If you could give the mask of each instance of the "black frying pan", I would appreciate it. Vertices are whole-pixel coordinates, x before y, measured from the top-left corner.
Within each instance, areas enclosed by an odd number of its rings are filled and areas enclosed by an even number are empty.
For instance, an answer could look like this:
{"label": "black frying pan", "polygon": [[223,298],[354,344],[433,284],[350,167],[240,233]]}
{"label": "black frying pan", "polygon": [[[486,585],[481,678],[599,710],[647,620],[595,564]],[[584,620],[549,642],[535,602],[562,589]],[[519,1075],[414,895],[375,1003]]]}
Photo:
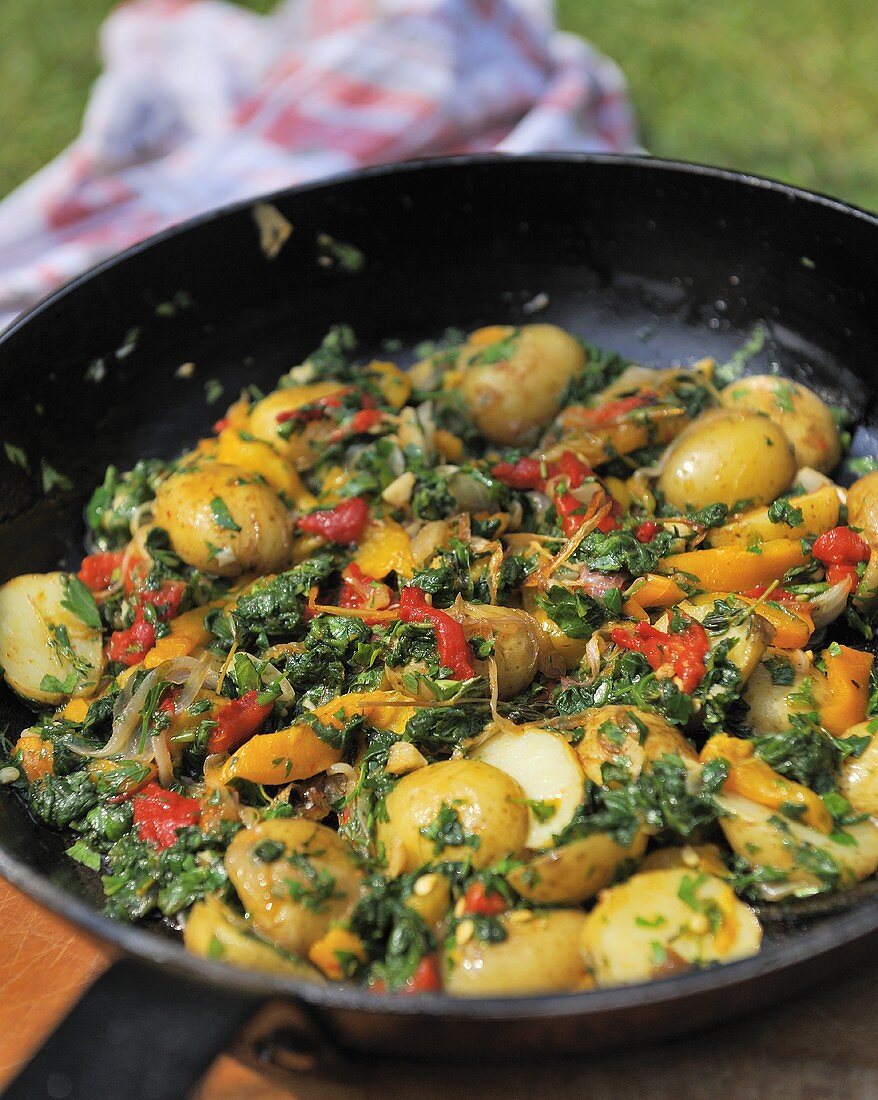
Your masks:
{"label": "black frying pan", "polygon": [[[313,349],[332,323],[347,322],[358,332],[366,355],[378,351],[382,337],[399,336],[405,349],[452,326],[548,319],[649,364],[666,365],[707,355],[726,361],[761,321],[769,336],[750,369],[778,369],[809,384],[859,418],[854,451],[871,453],[878,344],[878,219],[859,210],[778,184],[702,167],[623,157],[547,156],[515,159],[476,157],[380,169],[270,197],[294,230],[273,260],[262,249],[251,203],[241,204],[170,231],[83,276],[33,310],[0,339],[0,439],[26,449],[32,473],[0,458],[0,578],[79,561],[82,502],[109,462],[125,467],[144,455],[170,456],[207,430],[225,405],[207,406],[204,382],[218,378],[229,401],[247,381],[270,387],[280,373]],[[247,1019],[243,1049],[251,1058],[362,1052],[485,1058],[579,1053],[681,1033],[770,1003],[873,954],[878,943],[878,901],[860,894],[844,909],[794,924],[773,924],[760,957],[639,987],[558,996],[460,1001],[437,995],[407,998],[250,974],[190,956],[163,931],[115,925],[99,915],[100,892],[89,873],[63,857],[64,840],[36,827],[13,794],[0,795],[0,872],[38,901],[123,951],[124,959],[101,978],[9,1092],[17,1098],[46,1095],[48,1073],[70,1081],[70,1096],[178,1097]],[[72,480],[73,488],[43,493],[38,472],[42,461]],[[28,719],[22,706],[3,692],[0,717],[16,732]],[[366,262],[352,265],[331,241],[357,246]],[[197,365],[191,378],[176,375],[183,362]]]}

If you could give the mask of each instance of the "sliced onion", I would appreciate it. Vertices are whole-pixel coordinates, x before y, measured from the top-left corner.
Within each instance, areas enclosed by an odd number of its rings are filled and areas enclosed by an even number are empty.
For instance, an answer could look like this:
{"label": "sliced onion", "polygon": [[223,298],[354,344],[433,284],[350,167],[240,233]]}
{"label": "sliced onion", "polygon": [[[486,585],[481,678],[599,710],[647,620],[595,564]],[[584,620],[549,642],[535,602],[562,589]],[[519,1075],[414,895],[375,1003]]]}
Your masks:
{"label": "sliced onion", "polygon": [[175,678],[167,677],[172,683],[185,683],[185,686],[175,701],[175,714],[179,715],[189,708],[195,700],[199,692],[203,687],[213,660],[211,653],[205,653],[197,662],[188,675],[182,672],[175,673]]}
{"label": "sliced onion", "polygon": [[843,614],[851,588],[851,583],[850,579],[845,579],[810,600],[811,606],[811,616],[816,630],[822,628],[833,622]]}
{"label": "sliced onion", "polygon": [[271,686],[278,684],[280,691],[279,698],[281,702],[288,704],[294,702],[296,695],[295,691],[287,677],[282,674],[272,663],[266,662],[261,677],[264,684]]}
{"label": "sliced onion", "polygon": [[810,493],[826,486],[831,486],[837,490],[842,501],[844,503],[846,496],[845,490],[836,484],[826,475],[810,467],[802,467],[797,472],[795,480],[806,492]]}
{"label": "sliced onion", "polygon": [[150,753],[156,763],[159,782],[167,788],[174,780],[173,765],[164,732],[150,738],[149,745]]}

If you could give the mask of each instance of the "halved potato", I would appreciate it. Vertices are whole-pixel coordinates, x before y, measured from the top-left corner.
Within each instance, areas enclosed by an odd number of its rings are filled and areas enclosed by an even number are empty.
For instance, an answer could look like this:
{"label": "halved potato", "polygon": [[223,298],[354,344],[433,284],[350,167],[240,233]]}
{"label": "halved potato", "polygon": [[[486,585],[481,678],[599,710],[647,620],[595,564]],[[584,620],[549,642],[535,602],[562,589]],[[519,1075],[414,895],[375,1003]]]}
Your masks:
{"label": "halved potato", "polygon": [[322,974],[308,962],[282,951],[258,937],[250,928],[246,920],[238,916],[215,896],[209,895],[192,907],[187,918],[183,936],[185,944],[189,951],[202,957],[259,972],[285,974],[318,982],[324,980]]}
{"label": "halved potato", "polygon": [[665,976],[683,969],[742,958],[758,953],[763,933],[754,912],[740,901],[727,883],[712,875],[684,869],[641,871],[627,881],[605,891],[586,920],[582,938],[583,951],[599,985],[629,984]]}
{"label": "halved potato", "polygon": [[844,733],[843,737],[862,736],[870,736],[872,739],[861,755],[849,757],[842,765],[838,780],[839,791],[851,804],[856,811],[878,817],[878,740],[873,729],[874,719],[852,727]]}
{"label": "halved potato", "polygon": [[[7,683],[17,693],[32,701],[58,705],[70,695],[88,696],[94,693],[104,667],[101,631],[86,624],[72,611],[62,605],[67,599],[64,572],[53,572],[45,574],[25,574],[12,579],[0,588],[0,665]],[[43,685],[47,677],[70,685],[70,691],[59,691]]]}
{"label": "halved potato", "polygon": [[579,947],[585,916],[578,910],[557,910],[549,912],[514,911],[500,918],[506,933],[506,939],[500,942],[489,942],[473,937],[462,945],[455,943],[446,954],[445,991],[456,996],[520,995],[575,990],[587,979]]}
{"label": "halved potato", "polygon": [[640,861],[646,849],[648,837],[645,831],[639,830],[629,847],[622,846],[608,833],[596,833],[542,853],[510,872],[506,878],[519,895],[538,905],[577,904],[585,901],[612,882],[627,864],[634,866]]}
{"label": "halved potato", "polygon": [[477,759],[489,764],[515,779],[523,789],[531,819],[525,846],[535,850],[550,847],[554,842],[553,837],[566,827],[583,801],[585,775],[576,753],[558,732],[530,726],[520,731],[500,732],[481,745],[473,755]]}
{"label": "halved potato", "polygon": [[792,526],[781,522],[772,521],[769,515],[770,507],[764,507],[746,512],[722,526],[710,530],[706,540],[707,545],[715,547],[734,544],[746,547],[758,542],[774,539],[788,539],[819,535],[837,526],[842,501],[835,486],[823,486],[815,491],[790,498],[790,504],[802,512],[802,521]]}
{"label": "halved potato", "polygon": [[730,847],[753,868],[767,867],[784,873],[784,879],[779,882],[769,882],[759,887],[760,894],[768,901],[779,900],[792,894],[808,894],[831,888],[849,887],[874,873],[878,866],[878,827],[870,821],[848,826],[843,830],[852,840],[848,843],[840,843],[833,837],[783,815],[779,810],[760,805],[739,795],[723,794],[716,800],[727,815],[718,820]]}
{"label": "halved potato", "polygon": [[[750,709],[747,718],[748,723],[757,735],[763,735],[782,732],[788,729],[790,713],[809,708],[803,701],[803,689],[809,679],[815,675],[812,654],[798,650],[787,651],[769,647],[765,651],[761,663],[756,667],[747,683],[744,697]],[[774,682],[779,678],[787,680],[791,674],[792,682]],[[778,677],[781,669],[785,672],[784,677]],[[787,669],[787,664],[793,666],[790,673]]]}
{"label": "halved potato", "polygon": [[569,726],[583,731],[576,750],[588,779],[599,786],[603,784],[602,768],[604,764],[623,766],[632,780],[637,778],[647,764],[668,755],[679,756],[687,767],[697,768],[698,756],[694,749],[678,729],[659,716],[636,708],[612,705],[586,711],[569,719]]}
{"label": "halved potato", "polygon": [[720,878],[728,878],[730,873],[717,844],[708,843],[699,845],[668,846],[651,851],[641,865],[641,871],[664,870],[676,868],[698,872],[705,872]]}

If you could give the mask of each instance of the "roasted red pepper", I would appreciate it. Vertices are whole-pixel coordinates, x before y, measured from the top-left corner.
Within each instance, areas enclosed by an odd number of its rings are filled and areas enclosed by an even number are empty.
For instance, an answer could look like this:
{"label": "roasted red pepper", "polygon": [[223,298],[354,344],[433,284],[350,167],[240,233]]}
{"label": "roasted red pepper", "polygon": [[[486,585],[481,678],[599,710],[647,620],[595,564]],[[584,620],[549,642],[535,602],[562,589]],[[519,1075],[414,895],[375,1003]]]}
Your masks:
{"label": "roasted red pepper", "polygon": [[813,544],[813,556],[824,564],[827,583],[837,584],[846,579],[850,579],[852,585],[856,585],[858,580],[856,564],[870,560],[870,548],[863,538],[849,527],[839,526],[819,536]]}
{"label": "roasted red pepper", "polygon": [[102,552],[87,556],[82,561],[80,570],[77,576],[92,592],[104,592],[112,585],[115,574],[120,571],[124,557],[124,552]]}
{"label": "roasted red pepper", "polygon": [[545,484],[544,465],[539,459],[523,457],[514,464],[506,462],[495,465],[492,469],[492,476],[509,487],[520,491],[541,489]]}
{"label": "roasted red pepper", "polygon": [[134,823],[140,839],[162,850],[176,843],[178,829],[198,823],[200,816],[200,804],[197,799],[186,797],[165,789],[153,780],[132,797]]}
{"label": "roasted red pepper", "polygon": [[616,420],[637,408],[653,405],[659,397],[654,391],[643,391],[642,393],[607,403],[587,411],[587,420],[590,425],[596,427],[603,426]]}
{"label": "roasted red pepper", "polygon": [[400,597],[400,618],[403,622],[410,623],[430,622],[435,630],[438,655],[442,665],[452,670],[453,678],[462,680],[472,678],[475,674],[471,650],[461,625],[445,612],[434,608],[426,601],[423,591],[415,587],[409,587],[402,590]]}
{"label": "roasted red pepper", "polygon": [[[365,574],[356,563],[352,562],[344,570],[342,574],[343,584],[339,592],[338,605],[343,608],[384,610],[391,606],[393,595],[390,587]],[[371,620],[363,619],[367,623]],[[382,621],[376,618],[376,622]]]}
{"label": "roasted red pepper", "polygon": [[[808,612],[813,605],[780,586],[771,590],[768,600],[781,603],[787,602],[795,604],[799,609]],[[750,599],[759,599],[768,592],[769,585],[759,585],[742,593],[743,597]]]}
{"label": "roasted red pepper", "polygon": [[113,632],[110,637],[107,648],[107,655],[109,659],[130,667],[141,662],[147,652],[155,644],[156,636],[155,627],[141,617],[136,619],[130,628]]}
{"label": "roasted red pepper", "polygon": [[636,528],[634,533],[637,540],[642,543],[648,543],[652,541],[661,529],[661,525],[653,521],[645,521]]}
{"label": "roasted red pepper", "polygon": [[299,518],[297,524],[300,530],[319,536],[330,542],[344,544],[356,542],[361,538],[368,519],[368,507],[364,498],[354,497],[341,502],[333,508],[314,511]]}
{"label": "roasted red pepper", "polygon": [[283,411],[277,414],[276,421],[280,424],[291,421],[308,422],[322,419],[327,416],[330,410],[340,408],[342,403],[342,398],[351,391],[351,387],[347,387],[322,397],[308,405],[295,409]]}
{"label": "roasted red pepper", "polygon": [[140,663],[149,649],[156,643],[156,629],[145,617],[145,606],[153,606],[157,619],[167,621],[177,616],[186,587],[185,581],[167,581],[157,589],[141,589],[137,591],[137,603],[134,622],[130,628],[114,632],[110,637],[107,649],[108,659],[130,666]]}
{"label": "roasted red pepper", "polygon": [[486,888],[482,882],[476,881],[467,888],[463,896],[463,909],[465,914],[487,916],[496,916],[508,910],[508,904],[505,898],[496,890]]}
{"label": "roasted red pepper", "polygon": [[419,962],[411,978],[406,981],[399,991],[408,994],[423,992],[438,991],[442,989],[441,975],[436,955],[431,953],[423,956]]}
{"label": "roasted red pepper", "polygon": [[256,733],[271,713],[273,706],[272,702],[259,704],[257,691],[251,689],[238,699],[231,701],[223,706],[215,716],[216,726],[210,734],[207,747],[210,753],[228,752],[233,750]]}
{"label": "roasted red pepper", "polygon": [[669,664],[673,666],[674,674],[679,680],[683,691],[689,695],[698,685],[706,672],[705,658],[709,649],[708,637],[702,626],[691,620],[682,632],[666,634],[645,622],[637,623],[633,630],[622,627],[613,628],[611,635],[613,640],[619,647],[643,653],[652,668],[656,669]]}
{"label": "roasted red pepper", "polygon": [[565,475],[568,480],[568,488],[572,489],[579,488],[588,477],[592,476],[593,472],[591,468],[570,451],[565,451],[556,462],[550,464],[553,476]]}

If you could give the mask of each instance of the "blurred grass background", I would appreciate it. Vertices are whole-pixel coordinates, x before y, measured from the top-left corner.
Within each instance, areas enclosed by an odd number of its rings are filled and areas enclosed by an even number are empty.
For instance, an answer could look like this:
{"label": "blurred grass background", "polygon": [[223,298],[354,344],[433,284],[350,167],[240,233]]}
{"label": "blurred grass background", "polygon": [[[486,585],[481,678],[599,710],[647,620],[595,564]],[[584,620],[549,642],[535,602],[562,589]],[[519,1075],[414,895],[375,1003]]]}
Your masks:
{"label": "blurred grass background", "polygon": [[[622,0],[613,4],[586,0],[558,0],[560,21],[565,28],[582,33],[622,65],[628,76],[642,127],[642,141],[651,152],[748,170],[824,191],[878,210],[878,80],[874,69],[878,50],[878,16],[873,0],[739,0],[716,5],[699,0]],[[5,194],[62,149],[76,135],[89,86],[98,73],[97,31],[113,0],[0,0],[0,195]],[[276,0],[242,0],[252,10],[268,11]]]}

